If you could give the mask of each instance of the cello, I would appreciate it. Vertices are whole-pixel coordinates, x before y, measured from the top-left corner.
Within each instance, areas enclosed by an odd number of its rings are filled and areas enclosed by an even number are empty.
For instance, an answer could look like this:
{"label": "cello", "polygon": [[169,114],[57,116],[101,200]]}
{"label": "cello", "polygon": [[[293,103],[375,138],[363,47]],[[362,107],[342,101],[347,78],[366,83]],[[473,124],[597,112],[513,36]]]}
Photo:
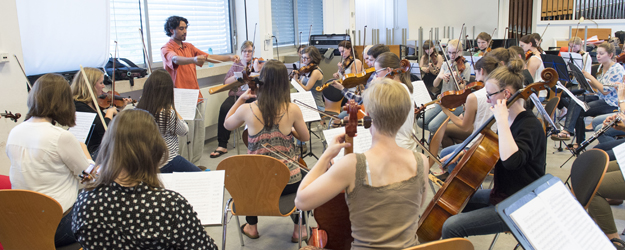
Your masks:
{"label": "cello", "polygon": [[[354,239],[351,235],[351,224],[349,216],[349,212],[344,191],[324,204],[314,209],[314,216],[320,230],[324,230],[327,234],[327,245],[323,248],[339,250],[349,250]],[[345,127],[345,142],[350,144],[351,146],[344,148],[345,155],[353,153],[353,137],[356,137],[358,119],[357,114],[362,106],[356,104],[355,100],[351,100],[343,107],[349,114],[348,122]],[[314,242],[309,242],[310,246]]]}
{"label": "cello", "polygon": [[[472,133],[458,148],[445,163],[445,167],[449,165],[466,147],[470,143],[478,136],[483,135],[477,141],[462,157],[445,183],[438,191],[424,212],[420,219],[417,234],[421,243],[437,240],[441,237],[443,224],[448,218],[461,212],[468,202],[471,197],[480,186],[488,174],[495,166],[499,159],[499,153],[498,136],[490,128],[495,121],[494,116],[491,116],[480,128]],[[532,93],[554,87],[558,79],[557,72],[551,68],[547,68],[541,73],[541,77],[546,81],[531,84],[514,94],[507,103],[508,107],[521,98],[525,99],[529,98]]]}

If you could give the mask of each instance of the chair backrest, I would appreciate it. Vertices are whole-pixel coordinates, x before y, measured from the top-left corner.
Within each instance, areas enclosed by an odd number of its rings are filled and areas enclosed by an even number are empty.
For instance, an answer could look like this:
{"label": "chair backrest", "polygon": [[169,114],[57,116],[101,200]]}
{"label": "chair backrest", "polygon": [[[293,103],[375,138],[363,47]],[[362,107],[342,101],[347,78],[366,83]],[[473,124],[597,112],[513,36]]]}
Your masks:
{"label": "chair backrest", "polygon": [[11,186],[10,177],[5,175],[0,175],[0,190],[7,189],[9,189],[13,188]]}
{"label": "chair backrest", "polygon": [[56,230],[63,215],[62,207],[57,201],[46,195],[37,192],[26,190],[0,190],[0,222],[0,241],[6,249],[55,249],[54,238]]}
{"label": "chair backrest", "polygon": [[554,97],[549,100],[545,107],[545,110],[548,115],[552,120],[554,118],[554,114],[560,100],[560,97]]}
{"label": "chair backrest", "polygon": [[279,200],[282,192],[289,180],[290,176],[290,172],[287,166],[282,162],[272,157],[261,155],[237,155],[226,158],[218,164],[217,170],[225,170],[225,186],[232,197],[235,205],[235,212],[237,215],[260,216],[282,216],[279,207]]}
{"label": "chair backrest", "polygon": [[605,151],[598,149],[591,149],[579,155],[572,165],[571,172],[571,186],[572,192],[583,207],[586,209],[597,191],[601,183],[608,166],[609,161],[609,157]]}
{"label": "chair backrest", "polygon": [[249,141],[248,140],[249,134],[248,129],[246,129],[242,132],[241,137],[242,135],[242,140],[244,144],[246,147],[247,149]]}
{"label": "chair backrest", "polygon": [[405,250],[474,250],[474,246],[468,239],[462,238],[449,238],[451,239],[446,239],[427,243],[412,247],[404,249]]}

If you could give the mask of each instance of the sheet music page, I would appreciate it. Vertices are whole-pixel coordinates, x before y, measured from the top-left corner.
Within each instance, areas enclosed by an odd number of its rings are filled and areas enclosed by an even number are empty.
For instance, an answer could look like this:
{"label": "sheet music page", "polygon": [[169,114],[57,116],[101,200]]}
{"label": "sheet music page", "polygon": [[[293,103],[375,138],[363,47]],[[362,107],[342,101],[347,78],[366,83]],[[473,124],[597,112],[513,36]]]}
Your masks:
{"label": "sheet music page", "polygon": [[568,63],[569,63],[572,57],[574,63],[580,70],[583,69],[584,65],[582,65],[583,60],[581,55],[579,53],[569,52],[560,52],[561,56],[567,64]]}
{"label": "sheet music page", "polygon": [[617,161],[623,175],[624,180],[625,178],[625,169],[623,169],[625,165],[625,144],[620,144],[620,145],[613,148],[613,151],[615,155]]}
{"label": "sheet music page", "polygon": [[199,93],[199,89],[186,89],[174,88],[174,103],[176,110],[181,116],[185,120],[195,120],[196,106],[198,101]]}
{"label": "sheet music page", "polygon": [[191,172],[167,174],[159,174],[159,178],[163,181],[165,188],[179,193],[187,199],[197,213],[202,225],[221,225],[222,215],[224,191],[224,187],[225,171],[213,171]]}
{"label": "sheet music page", "polygon": [[586,111],[590,108],[587,105],[587,104],[580,100],[569,90],[558,81],[557,84],[557,88],[562,90],[566,92],[572,100],[574,100],[578,105],[584,109],[584,111]]}
{"label": "sheet music page", "polygon": [[297,91],[301,93],[303,92],[307,92],[295,79],[291,79],[291,84]]}
{"label": "sheet music page", "polygon": [[[362,126],[357,126],[357,136],[352,139],[354,139],[353,152],[356,153],[363,153],[371,148],[372,141],[372,137],[370,131]],[[323,130],[324,137],[326,138],[326,142],[328,143],[328,147],[334,144],[334,140],[336,136],[340,135],[345,133],[345,127],[335,128],[327,130]],[[344,149],[341,150],[338,155],[333,159],[335,163],[339,161],[344,155]]]}
{"label": "sheet music page", "polygon": [[320,114],[317,112],[305,106],[295,102],[294,100],[297,100],[311,107],[317,108],[316,103],[312,94],[309,90],[308,92],[290,93],[291,101],[299,106],[302,112],[303,117],[305,122],[317,121],[321,120]]}
{"label": "sheet music page", "polygon": [[537,195],[537,197],[533,199],[511,214],[510,216],[532,245],[536,250],[549,249],[615,249],[611,243],[564,185],[562,182],[558,182]]}
{"label": "sheet music page", "polygon": [[[414,81],[416,82],[412,82],[413,86],[413,91],[412,95],[416,105],[415,107],[419,107],[424,104],[432,101],[431,97],[428,90],[423,81]],[[433,106],[435,105],[430,105],[425,109],[427,110],[435,107]]]}
{"label": "sheet music page", "polygon": [[87,143],[86,141],[89,137],[89,132],[96,117],[97,113],[84,112],[80,112],[76,111],[76,122],[75,120],[76,125],[73,127],[71,127],[67,130],[74,135],[79,142]]}

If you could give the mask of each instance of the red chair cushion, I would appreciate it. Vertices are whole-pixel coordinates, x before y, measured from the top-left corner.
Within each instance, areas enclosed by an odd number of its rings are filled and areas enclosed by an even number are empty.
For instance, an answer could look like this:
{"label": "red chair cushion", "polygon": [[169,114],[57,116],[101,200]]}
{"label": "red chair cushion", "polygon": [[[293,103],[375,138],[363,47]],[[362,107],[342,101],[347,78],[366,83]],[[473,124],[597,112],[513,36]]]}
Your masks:
{"label": "red chair cushion", "polygon": [[[5,189],[11,189],[11,185],[9,176],[4,175],[0,175],[0,190]],[[0,250],[2,250],[2,248],[0,248]]]}

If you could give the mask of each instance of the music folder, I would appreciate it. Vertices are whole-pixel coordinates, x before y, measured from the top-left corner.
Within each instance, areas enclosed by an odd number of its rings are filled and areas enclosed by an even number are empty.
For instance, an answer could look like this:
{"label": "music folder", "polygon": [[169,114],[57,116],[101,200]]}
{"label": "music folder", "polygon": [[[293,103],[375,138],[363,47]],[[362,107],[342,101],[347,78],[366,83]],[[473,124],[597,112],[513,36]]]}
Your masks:
{"label": "music folder", "polygon": [[590,249],[615,249],[613,245],[571,193],[564,185],[560,179],[551,175],[547,174],[511,196],[497,205],[496,209],[499,215],[522,247],[527,250]]}

